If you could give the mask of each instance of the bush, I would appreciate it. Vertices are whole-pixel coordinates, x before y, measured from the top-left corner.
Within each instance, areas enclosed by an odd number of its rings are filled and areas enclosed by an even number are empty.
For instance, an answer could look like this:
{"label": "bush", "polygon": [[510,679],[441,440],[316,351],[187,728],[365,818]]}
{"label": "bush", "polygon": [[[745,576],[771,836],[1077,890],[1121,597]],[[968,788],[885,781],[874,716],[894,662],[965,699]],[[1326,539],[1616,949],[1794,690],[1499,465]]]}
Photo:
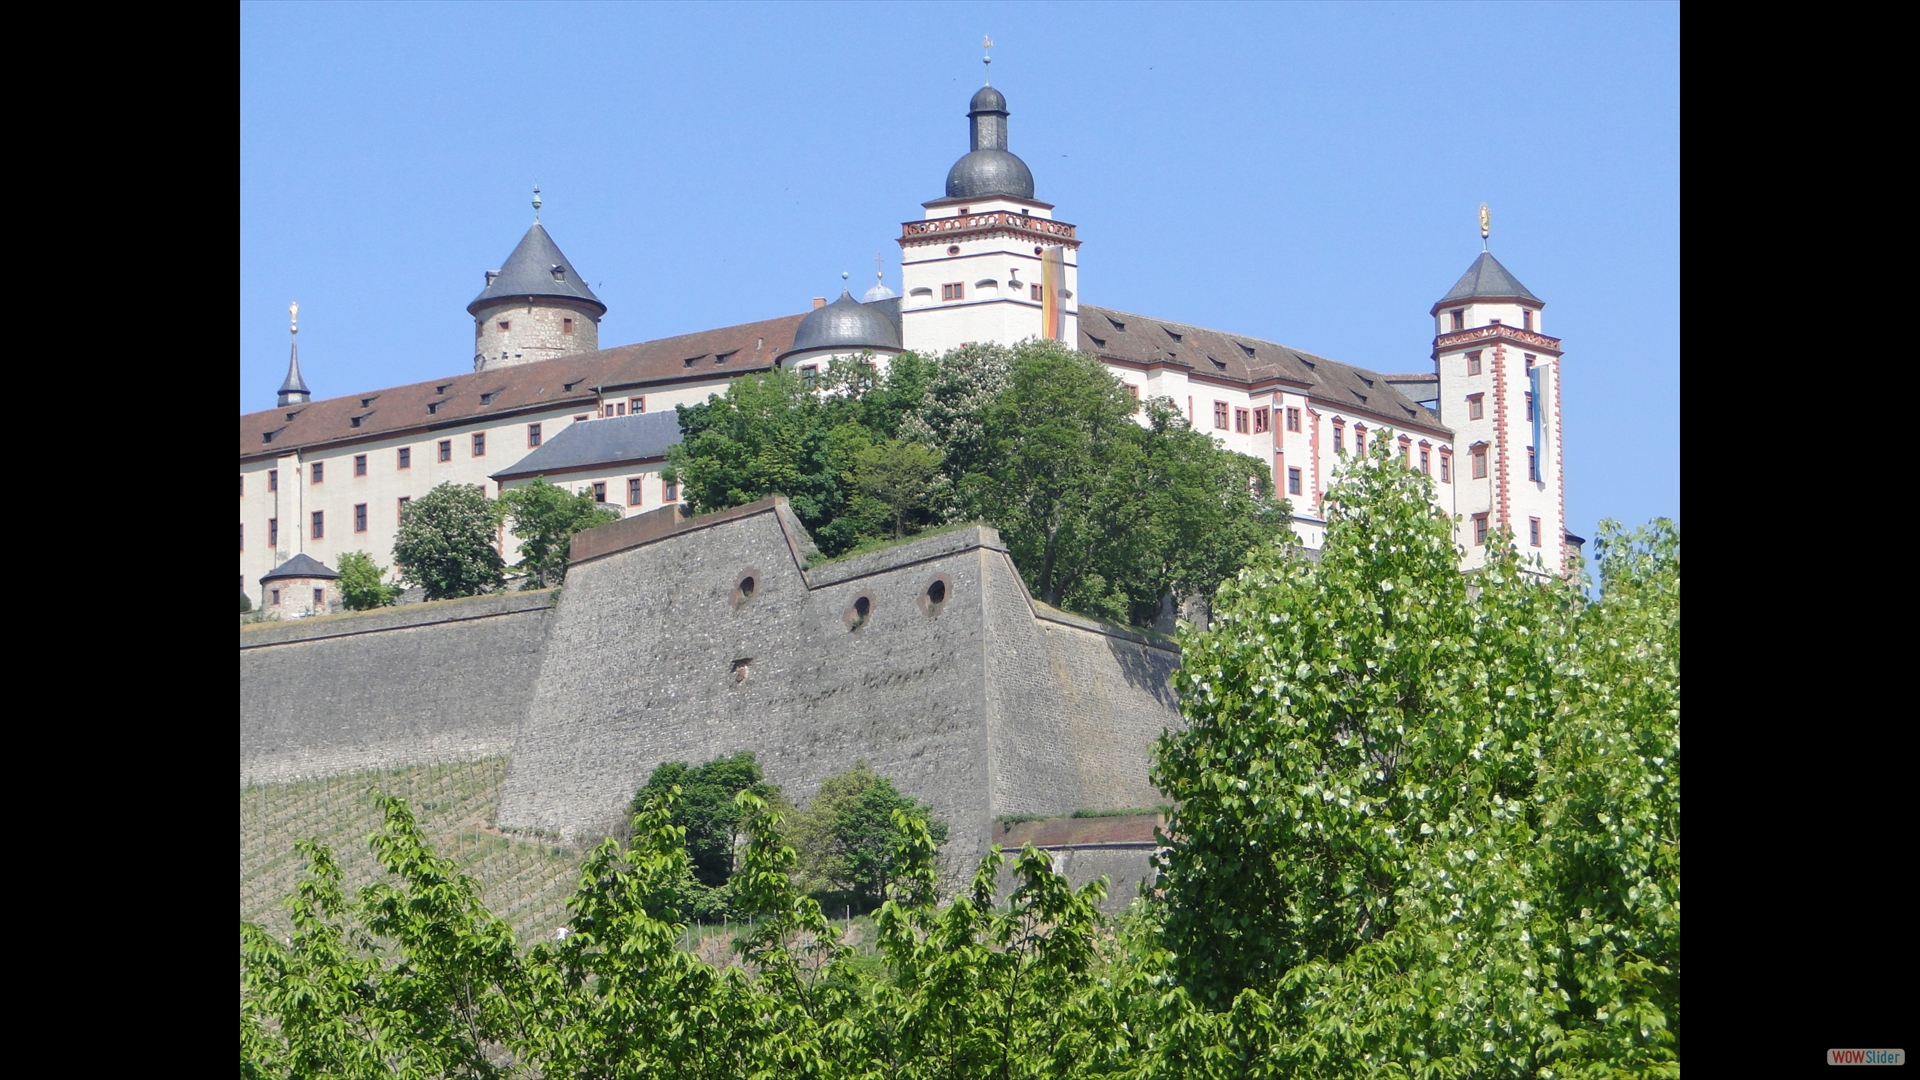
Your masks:
{"label": "bush", "polygon": [[253,606],[250,599],[244,591],[241,591],[239,612],[243,615],[253,610]]}
{"label": "bush", "polygon": [[384,581],[385,569],[377,565],[371,556],[364,552],[355,551],[342,554],[338,560],[338,584],[344,606],[349,610],[357,611],[392,605],[402,590]]}

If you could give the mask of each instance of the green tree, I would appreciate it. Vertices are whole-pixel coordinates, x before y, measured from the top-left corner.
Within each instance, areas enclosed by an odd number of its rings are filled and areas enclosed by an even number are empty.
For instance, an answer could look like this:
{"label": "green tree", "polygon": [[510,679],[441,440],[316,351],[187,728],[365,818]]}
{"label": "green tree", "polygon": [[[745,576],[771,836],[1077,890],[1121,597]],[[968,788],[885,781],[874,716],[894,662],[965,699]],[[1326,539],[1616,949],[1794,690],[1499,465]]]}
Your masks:
{"label": "green tree", "polygon": [[851,768],[824,778],[814,799],[792,815],[788,835],[797,850],[796,885],[836,905],[846,904],[859,911],[871,910],[884,899],[888,888],[903,872],[898,851],[906,836],[894,819],[896,810],[924,824],[937,847],[946,843],[949,825],[933,816],[930,808],[899,792],[892,782],[874,771],[864,758]]}
{"label": "green tree", "polygon": [[449,483],[441,484],[406,506],[395,541],[394,556],[405,581],[423,587],[428,600],[476,595],[496,590],[504,583],[504,562],[496,546],[500,522],[496,509],[480,486]]}
{"label": "green tree", "polygon": [[725,885],[733,873],[745,834],[745,820],[735,804],[735,797],[743,790],[763,800],[779,800],[779,789],[764,780],[764,773],[752,752],[744,751],[728,757],[716,758],[697,767],[678,761],[666,762],[656,767],[631,803],[635,813],[676,787],[681,792],[674,804],[671,823],[684,831],[692,875],[703,886],[714,889]]}
{"label": "green tree", "polygon": [[246,614],[252,611],[253,607],[250,599],[243,589],[240,593],[240,614]]}
{"label": "green tree", "polygon": [[[1489,545],[1488,567],[1469,578],[1459,572],[1452,523],[1432,508],[1430,481],[1390,460],[1385,437],[1334,482],[1325,547],[1317,564],[1279,547],[1263,549],[1220,594],[1213,629],[1186,638],[1177,686],[1189,727],[1162,740],[1152,778],[1177,805],[1161,867],[1164,942],[1177,989],[1172,1008],[1190,1010],[1165,1047],[1166,1075],[1373,1075],[1383,1068],[1439,1076],[1678,1075],[1678,826],[1677,535],[1670,564],[1648,553],[1641,576],[1672,585],[1628,589],[1590,610],[1574,585],[1520,565],[1505,535]],[[1607,612],[1610,604],[1632,604],[1631,618]]]}
{"label": "green tree", "polygon": [[521,561],[513,568],[526,575],[525,589],[558,587],[563,584],[568,564],[572,534],[620,519],[616,511],[596,504],[591,492],[572,493],[547,481],[544,477],[535,477],[530,483],[503,491],[498,508],[519,538],[518,552]]}
{"label": "green tree", "polygon": [[855,454],[853,479],[860,492],[879,506],[891,520],[894,540],[902,538],[908,515],[925,506],[941,475],[941,460],[937,452],[923,444],[900,439],[892,439],[870,445]]}
{"label": "green tree", "polygon": [[338,583],[345,608],[357,611],[392,605],[402,590],[384,580],[386,569],[379,566],[368,553],[355,551],[342,554],[338,560]]}

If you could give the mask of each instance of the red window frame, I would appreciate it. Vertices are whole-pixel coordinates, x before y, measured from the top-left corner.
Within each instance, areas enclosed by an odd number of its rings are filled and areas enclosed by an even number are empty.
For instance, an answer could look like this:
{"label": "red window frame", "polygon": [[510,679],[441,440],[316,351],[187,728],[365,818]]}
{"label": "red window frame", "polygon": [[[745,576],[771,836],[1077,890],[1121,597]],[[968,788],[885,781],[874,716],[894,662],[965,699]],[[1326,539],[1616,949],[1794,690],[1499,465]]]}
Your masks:
{"label": "red window frame", "polygon": [[627,484],[628,506],[642,506],[643,486],[642,477],[628,478]]}
{"label": "red window frame", "polygon": [[368,531],[368,523],[367,504],[363,503],[354,505],[354,532],[363,533]]}
{"label": "red window frame", "polygon": [[452,440],[449,439],[445,440],[440,440],[438,444],[438,462],[450,462],[452,459]]}
{"label": "red window frame", "polygon": [[1248,409],[1240,408],[1234,408],[1234,432],[1244,434],[1250,433],[1250,415]]}
{"label": "red window frame", "polygon": [[1226,430],[1229,422],[1229,405],[1222,401],[1214,401],[1214,427],[1218,430]]}
{"label": "red window frame", "polygon": [[528,448],[534,448],[540,446],[542,442],[542,425],[538,423],[531,423],[527,425]]}
{"label": "red window frame", "polygon": [[1484,393],[1467,395],[1468,415],[1468,420],[1478,420],[1484,418]]}

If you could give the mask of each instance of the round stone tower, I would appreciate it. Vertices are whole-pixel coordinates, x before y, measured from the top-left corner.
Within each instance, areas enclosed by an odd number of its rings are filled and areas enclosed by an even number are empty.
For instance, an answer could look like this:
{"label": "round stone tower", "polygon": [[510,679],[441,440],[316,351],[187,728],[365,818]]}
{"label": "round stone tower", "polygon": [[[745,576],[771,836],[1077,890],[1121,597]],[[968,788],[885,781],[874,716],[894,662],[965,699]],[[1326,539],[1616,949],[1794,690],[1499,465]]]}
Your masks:
{"label": "round stone tower", "polygon": [[[568,261],[537,219],[498,271],[487,271],[485,288],[467,307],[475,322],[475,371],[486,370],[598,350],[598,322],[607,310]],[[535,210],[540,205],[536,191]]]}

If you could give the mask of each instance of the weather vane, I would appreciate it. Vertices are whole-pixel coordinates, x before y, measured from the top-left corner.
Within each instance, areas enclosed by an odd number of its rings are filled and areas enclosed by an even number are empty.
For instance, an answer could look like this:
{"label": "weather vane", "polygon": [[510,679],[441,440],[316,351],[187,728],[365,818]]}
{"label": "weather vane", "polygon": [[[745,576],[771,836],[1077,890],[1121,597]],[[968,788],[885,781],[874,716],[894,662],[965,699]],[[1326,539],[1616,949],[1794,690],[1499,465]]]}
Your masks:
{"label": "weather vane", "polygon": [[1483,202],[1479,209],[1480,230],[1483,240],[1483,251],[1488,249],[1488,239],[1490,232],[1490,213],[1488,205]]}
{"label": "weather vane", "polygon": [[532,202],[532,206],[535,212],[535,220],[537,224],[540,219],[540,209],[542,205],[542,201],[540,197],[540,189],[536,178],[534,185],[534,192]]}
{"label": "weather vane", "polygon": [[[991,60],[990,51],[983,56],[983,62],[987,67],[987,78],[986,85],[990,85],[990,68]],[[990,36],[983,36],[983,50],[990,50],[993,45]]]}
{"label": "weather vane", "polygon": [[297,335],[297,321],[299,306],[297,302],[292,302],[290,305],[290,332]]}

